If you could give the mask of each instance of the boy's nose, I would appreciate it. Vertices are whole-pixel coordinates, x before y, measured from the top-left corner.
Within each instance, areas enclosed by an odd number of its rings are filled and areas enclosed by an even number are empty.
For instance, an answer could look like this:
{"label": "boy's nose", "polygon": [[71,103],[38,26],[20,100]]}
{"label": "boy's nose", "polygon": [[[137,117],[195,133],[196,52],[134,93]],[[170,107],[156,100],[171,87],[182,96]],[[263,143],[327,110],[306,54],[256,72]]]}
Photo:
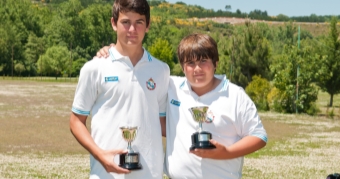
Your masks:
{"label": "boy's nose", "polygon": [[132,24],[131,23],[129,30],[130,31],[134,31],[135,30],[135,26]]}

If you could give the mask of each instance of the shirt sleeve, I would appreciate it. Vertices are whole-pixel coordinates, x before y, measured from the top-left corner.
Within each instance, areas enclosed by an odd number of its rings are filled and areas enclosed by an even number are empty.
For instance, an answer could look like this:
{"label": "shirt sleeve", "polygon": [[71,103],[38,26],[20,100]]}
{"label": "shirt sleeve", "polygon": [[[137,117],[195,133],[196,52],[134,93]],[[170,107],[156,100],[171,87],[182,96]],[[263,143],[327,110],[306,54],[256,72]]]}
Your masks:
{"label": "shirt sleeve", "polygon": [[170,70],[168,65],[166,63],[164,66],[164,88],[162,88],[159,101],[159,116],[161,117],[165,117],[166,115],[167,99],[167,94],[169,86]]}
{"label": "shirt sleeve", "polygon": [[245,92],[242,88],[241,88],[239,92],[239,96],[237,101],[238,105],[238,112],[237,117],[238,115],[238,121],[240,121],[241,130],[241,136],[242,138],[246,136],[253,136],[257,137],[261,139],[265,142],[267,142],[267,134],[265,129],[258,114],[257,109],[255,105],[248,95]]}
{"label": "shirt sleeve", "polygon": [[88,62],[81,69],[77,87],[76,90],[73,103],[72,106],[72,112],[76,113],[76,114],[88,116],[95,101],[97,96],[97,85],[96,81],[98,74],[98,70],[96,70],[96,66],[94,64],[93,60]]}

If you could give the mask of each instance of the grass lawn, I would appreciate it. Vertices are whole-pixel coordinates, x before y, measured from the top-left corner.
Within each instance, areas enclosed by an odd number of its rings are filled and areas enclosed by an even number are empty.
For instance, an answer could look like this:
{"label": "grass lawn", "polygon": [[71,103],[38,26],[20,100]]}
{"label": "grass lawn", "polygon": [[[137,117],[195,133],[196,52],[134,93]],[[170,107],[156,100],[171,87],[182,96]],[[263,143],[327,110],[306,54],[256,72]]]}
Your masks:
{"label": "grass lawn", "polygon": [[[69,116],[76,84],[75,82],[50,82],[22,80],[0,80],[0,178],[82,178],[88,178],[89,170],[89,154],[79,145],[70,132],[69,127]],[[265,148],[245,157],[243,172],[243,179],[302,178],[325,178],[329,173],[340,172],[340,151],[340,94],[334,97],[334,108],[328,108],[329,94],[320,92],[317,104],[321,111],[319,115],[315,116],[288,114],[281,114],[269,112],[259,113],[268,133],[269,142]],[[333,110],[333,118],[328,114]]]}

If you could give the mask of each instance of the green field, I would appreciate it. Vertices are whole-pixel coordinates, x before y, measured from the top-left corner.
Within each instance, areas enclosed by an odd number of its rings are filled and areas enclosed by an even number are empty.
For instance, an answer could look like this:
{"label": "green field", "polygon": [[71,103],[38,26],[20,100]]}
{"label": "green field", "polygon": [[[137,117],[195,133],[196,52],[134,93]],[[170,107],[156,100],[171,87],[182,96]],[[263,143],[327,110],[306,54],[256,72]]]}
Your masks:
{"label": "green field", "polygon": [[[34,81],[18,79],[0,79],[0,178],[73,178],[88,178],[89,168],[89,154],[76,142],[69,129],[69,116],[76,83],[68,81],[38,80]],[[269,142],[264,149],[245,157],[243,173],[245,179],[299,178],[309,178],[324,179],[329,173],[340,172],[340,151],[340,94],[334,97],[334,108],[327,108],[329,95],[325,93],[320,93],[318,103],[321,113],[315,116],[288,114],[280,114],[271,112],[259,113],[262,119],[268,134]],[[328,114],[333,110],[333,118]]]}

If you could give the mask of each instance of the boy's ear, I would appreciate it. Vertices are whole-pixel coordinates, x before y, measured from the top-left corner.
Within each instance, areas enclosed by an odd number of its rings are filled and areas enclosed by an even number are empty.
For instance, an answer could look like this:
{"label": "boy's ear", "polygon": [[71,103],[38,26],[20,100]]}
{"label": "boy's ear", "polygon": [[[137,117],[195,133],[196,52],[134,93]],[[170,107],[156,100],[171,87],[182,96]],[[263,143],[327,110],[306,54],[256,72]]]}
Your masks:
{"label": "boy's ear", "polygon": [[215,73],[217,68],[218,62],[217,60],[215,64],[214,73]]}
{"label": "boy's ear", "polygon": [[144,32],[148,32],[151,24],[151,17],[149,20],[149,23],[147,27],[146,26],[146,31]]}
{"label": "boy's ear", "polygon": [[112,16],[111,20],[111,24],[114,31],[117,31],[117,25],[114,21],[114,18]]}

